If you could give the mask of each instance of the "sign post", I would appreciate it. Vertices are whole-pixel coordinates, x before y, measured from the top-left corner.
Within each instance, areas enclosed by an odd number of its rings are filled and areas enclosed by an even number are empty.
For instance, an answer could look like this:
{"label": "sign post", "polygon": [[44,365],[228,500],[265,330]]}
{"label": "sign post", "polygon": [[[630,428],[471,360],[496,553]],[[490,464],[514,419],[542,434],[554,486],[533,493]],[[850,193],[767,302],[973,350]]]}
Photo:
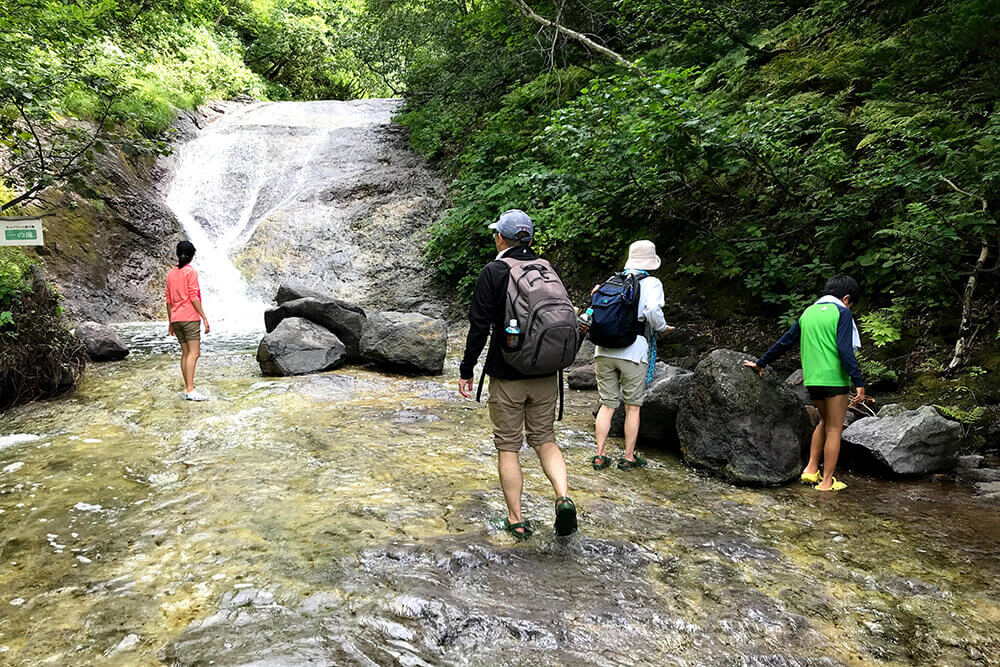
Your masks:
{"label": "sign post", "polygon": [[41,219],[19,219],[11,220],[0,217],[0,246],[44,246],[44,239]]}

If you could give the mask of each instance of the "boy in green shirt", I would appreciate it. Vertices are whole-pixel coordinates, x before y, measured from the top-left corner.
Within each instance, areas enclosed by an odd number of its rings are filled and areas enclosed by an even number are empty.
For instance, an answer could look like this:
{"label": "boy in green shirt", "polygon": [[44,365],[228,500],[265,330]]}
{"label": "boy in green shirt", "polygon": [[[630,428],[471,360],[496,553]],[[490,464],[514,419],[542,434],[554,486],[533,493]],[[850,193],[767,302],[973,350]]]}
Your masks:
{"label": "boy in green shirt", "polygon": [[[756,362],[745,361],[743,365],[755,369],[762,376],[766,367],[799,341],[805,387],[820,413],[821,419],[812,436],[809,462],[800,477],[803,483],[816,484],[815,489],[822,491],[840,491],[847,485],[836,480],[833,474],[839,454],[844,420],[849,404],[865,401],[864,381],[855,356],[855,350],[860,348],[860,339],[851,312],[859,297],[859,284],[849,276],[835,276],[826,282],[822,298],[805,310],[795,325]],[[857,389],[853,400],[849,400],[851,381]],[[824,459],[824,472],[819,473],[820,456]]]}

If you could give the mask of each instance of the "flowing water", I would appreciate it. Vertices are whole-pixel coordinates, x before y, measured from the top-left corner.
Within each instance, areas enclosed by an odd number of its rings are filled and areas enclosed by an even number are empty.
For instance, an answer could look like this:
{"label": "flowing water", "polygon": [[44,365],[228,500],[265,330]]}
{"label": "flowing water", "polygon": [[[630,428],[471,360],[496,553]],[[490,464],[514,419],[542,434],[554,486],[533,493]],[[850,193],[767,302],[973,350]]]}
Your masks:
{"label": "flowing water", "polygon": [[524,452],[526,513],[540,528],[525,544],[490,528],[489,520],[504,513],[486,411],[454,391],[462,330],[453,326],[448,364],[442,377],[408,378],[356,367],[300,378],[262,378],[253,359],[255,334],[208,335],[198,376],[214,400],[199,404],[180,401],[175,344],[161,323],[121,326],[134,354],[121,364],[93,365],[75,395],[11,410],[0,421],[0,664],[239,665],[543,664],[650,665],[1000,664],[1000,515],[948,481],[888,482],[846,475],[849,491],[827,496],[801,486],[759,490],[734,487],[686,467],[667,452],[649,452],[650,468],[632,472],[590,470],[593,394],[572,392],[557,435],[569,462],[572,493],[581,511],[581,533],[564,541],[551,537],[552,493],[531,452]]}

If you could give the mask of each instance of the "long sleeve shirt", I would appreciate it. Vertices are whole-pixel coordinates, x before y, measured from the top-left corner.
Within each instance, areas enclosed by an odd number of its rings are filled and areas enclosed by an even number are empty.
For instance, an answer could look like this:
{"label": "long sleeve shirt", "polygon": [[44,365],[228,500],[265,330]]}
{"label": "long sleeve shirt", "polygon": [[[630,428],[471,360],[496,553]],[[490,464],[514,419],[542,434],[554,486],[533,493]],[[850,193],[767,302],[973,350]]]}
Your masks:
{"label": "long sleeve shirt", "polygon": [[[504,257],[527,261],[539,258],[528,246],[518,246],[506,250],[482,269],[469,308],[469,328],[464,356],[460,366],[460,377],[465,380],[473,377],[476,364],[489,338],[489,346],[485,363],[485,372],[492,378],[503,380],[512,380],[555,375],[528,376],[510,367],[504,360],[501,348],[501,336],[495,333],[503,331],[507,324],[504,320],[505,304],[510,268],[500,257]],[[491,331],[495,334],[490,338]]]}
{"label": "long sleeve shirt", "polygon": [[[806,386],[845,386],[848,378],[858,387],[864,387],[864,379],[854,352],[854,323],[850,310],[845,307],[831,304],[817,303],[807,309],[796,323],[756,362],[758,366],[764,367],[776,360],[796,344],[800,344]],[[837,308],[836,318],[827,312],[829,308]]]}

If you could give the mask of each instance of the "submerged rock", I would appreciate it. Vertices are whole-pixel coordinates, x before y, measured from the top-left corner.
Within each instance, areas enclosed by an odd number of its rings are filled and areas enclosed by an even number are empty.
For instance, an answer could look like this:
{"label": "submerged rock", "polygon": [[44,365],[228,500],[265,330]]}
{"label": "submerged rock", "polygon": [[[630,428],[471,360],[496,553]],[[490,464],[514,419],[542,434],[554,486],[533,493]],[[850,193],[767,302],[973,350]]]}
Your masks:
{"label": "submerged rock", "polygon": [[365,311],[360,307],[344,301],[327,297],[322,299],[310,296],[287,301],[275,308],[268,309],[265,313],[265,329],[270,334],[284,319],[295,317],[303,318],[321,326],[338,336],[347,348],[349,358],[358,358],[360,351],[360,339],[366,319]]}
{"label": "submerged rock", "polygon": [[444,321],[416,313],[403,313],[387,311],[376,313],[367,319],[361,340],[361,357],[391,370],[410,373],[435,375],[442,373],[447,347],[447,327]]}
{"label": "submerged rock", "polygon": [[77,325],[74,334],[84,347],[89,358],[97,362],[122,360],[129,355],[129,350],[114,330],[107,326],[96,322],[85,322]]}
{"label": "submerged rock", "polygon": [[335,334],[318,325],[303,318],[289,318],[282,321],[272,332],[267,334],[260,343],[257,354],[257,359],[263,374],[274,376],[302,375],[334,369],[342,364],[347,355],[347,348]]}
{"label": "submerged rock", "polygon": [[[644,444],[660,447],[674,448],[678,445],[677,422],[677,415],[681,404],[687,397],[694,374],[682,368],[661,363],[657,363],[653,379],[647,387],[643,406],[640,411],[640,420],[639,441]],[[624,437],[625,408],[621,405],[616,411],[612,421],[611,434],[618,437]]]}
{"label": "submerged rock", "polygon": [[809,418],[800,401],[786,384],[773,373],[766,373],[763,379],[742,365],[743,360],[753,360],[749,355],[729,350],[715,350],[698,365],[692,378],[690,395],[681,405],[677,415],[677,427],[682,454],[687,462],[736,483],[759,485],[777,485],[796,479],[801,471],[811,432]]}
{"label": "submerged rock", "polygon": [[925,406],[920,409],[889,417],[871,417],[858,420],[843,432],[842,440],[848,452],[862,461],[874,463],[876,468],[898,475],[919,475],[953,468],[956,464],[956,456],[962,436],[960,423],[943,418],[933,407]]}

